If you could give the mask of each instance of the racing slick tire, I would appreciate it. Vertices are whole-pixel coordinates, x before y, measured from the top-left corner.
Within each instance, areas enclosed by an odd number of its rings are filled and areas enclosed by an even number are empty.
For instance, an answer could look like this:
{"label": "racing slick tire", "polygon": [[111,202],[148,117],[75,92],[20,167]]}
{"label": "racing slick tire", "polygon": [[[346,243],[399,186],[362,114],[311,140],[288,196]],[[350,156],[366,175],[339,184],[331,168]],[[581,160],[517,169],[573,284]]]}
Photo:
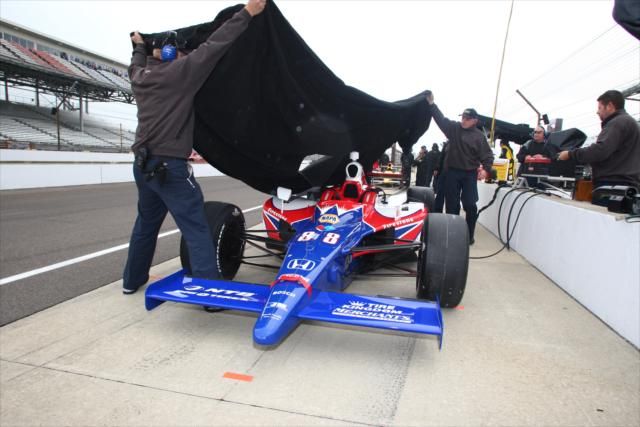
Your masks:
{"label": "racing slick tire", "polygon": [[418,202],[422,203],[426,206],[428,211],[431,212],[435,203],[435,194],[432,188],[428,187],[415,186],[408,188],[407,193],[407,201],[412,202]]}
{"label": "racing slick tire", "polygon": [[469,259],[468,227],[464,219],[457,215],[434,213],[427,215],[423,229],[421,240],[423,244],[419,252],[416,284],[417,298],[435,301],[438,297],[441,307],[456,307],[462,299],[466,284]]}
{"label": "racing slick tire", "polygon": [[[215,264],[219,277],[228,280],[232,280],[238,271],[244,251],[245,241],[242,237],[245,231],[245,220],[242,211],[237,207],[231,204],[220,202],[211,201],[204,204],[205,214],[210,230],[216,256]],[[183,236],[180,243],[180,257],[182,266],[187,274],[191,273],[188,249]]]}

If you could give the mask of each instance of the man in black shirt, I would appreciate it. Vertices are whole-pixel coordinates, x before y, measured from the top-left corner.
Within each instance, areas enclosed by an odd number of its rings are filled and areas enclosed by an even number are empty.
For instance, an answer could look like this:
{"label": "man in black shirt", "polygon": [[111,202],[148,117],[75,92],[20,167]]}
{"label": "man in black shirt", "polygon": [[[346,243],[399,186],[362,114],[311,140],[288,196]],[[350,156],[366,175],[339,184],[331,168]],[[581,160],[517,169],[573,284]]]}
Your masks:
{"label": "man in black shirt", "polygon": [[[452,121],[446,118],[434,102],[434,95],[429,91],[426,96],[431,109],[432,116],[437,125],[449,140],[448,149],[444,161],[444,169],[446,176],[444,185],[446,213],[459,214],[461,201],[466,214],[466,220],[469,231],[469,243],[474,244],[474,234],[477,217],[477,204],[478,198],[477,179],[485,179],[491,173],[494,157],[493,153],[484,135],[476,126],[478,122],[478,115],[475,109],[469,108],[464,110],[461,122]],[[481,164],[483,169],[478,170]]]}
{"label": "man in black shirt", "polygon": [[[533,137],[524,144],[521,147],[516,157],[517,157],[519,164],[517,175],[520,176],[525,170],[525,162],[531,158],[551,158],[551,153],[548,148],[546,143],[548,135],[542,126],[537,126],[533,133]],[[529,186],[534,188],[537,184],[537,179],[532,177],[526,177]]]}
{"label": "man in black shirt", "polygon": [[179,52],[180,45],[167,43],[148,57],[144,40],[138,32],[132,33],[131,40],[135,45],[128,71],[138,110],[138,125],[132,149],[136,156],[133,172],[138,192],[138,215],[132,231],[127,261],[123,275],[123,294],[133,294],[147,282],[159,231],[167,213],[171,213],[184,238],[189,250],[191,273],[194,277],[213,279],[220,277],[219,267],[216,263],[216,252],[205,215],[203,195],[187,160],[192,151],[195,116],[193,102],[197,92],[220,60],[234,42],[247,28],[252,17],[262,12],[267,0],[248,0],[247,5],[216,30],[207,40],[191,53]]}
{"label": "man in black shirt", "polygon": [[559,153],[558,159],[563,161],[572,159],[581,164],[590,164],[592,168],[594,187],[606,185],[622,185],[640,187],[640,127],[636,119],[627,113],[624,108],[625,101],[622,93],[616,90],[610,90],[598,97],[598,108],[597,113],[602,121],[602,130],[598,136],[596,142],[586,147]]}

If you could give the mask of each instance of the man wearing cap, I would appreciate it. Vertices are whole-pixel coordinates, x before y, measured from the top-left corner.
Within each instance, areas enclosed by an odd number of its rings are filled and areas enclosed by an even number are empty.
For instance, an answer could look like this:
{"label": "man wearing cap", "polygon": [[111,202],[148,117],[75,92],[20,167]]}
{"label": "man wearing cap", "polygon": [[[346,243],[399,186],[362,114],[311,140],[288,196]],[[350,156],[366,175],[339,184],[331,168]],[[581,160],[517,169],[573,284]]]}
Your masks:
{"label": "man wearing cap", "polygon": [[[444,171],[446,175],[444,186],[446,212],[452,214],[459,214],[461,201],[466,214],[466,220],[469,232],[469,244],[474,244],[474,234],[477,217],[477,204],[478,198],[477,179],[484,179],[490,174],[494,156],[485,136],[476,126],[478,122],[478,115],[475,109],[469,107],[463,111],[461,122],[452,121],[446,118],[434,102],[433,92],[428,91],[426,97],[431,109],[432,117],[440,129],[449,139],[448,149],[444,161]],[[481,164],[483,169],[479,171],[478,168]]]}
{"label": "man wearing cap", "polygon": [[584,148],[579,148],[572,151],[563,151],[559,153],[558,160],[564,161],[573,159],[582,164],[590,164],[592,168],[593,182],[594,187],[609,185],[620,185],[640,187],[640,128],[637,121],[624,110],[625,99],[621,92],[616,90],[609,90],[598,97],[597,113],[602,122],[601,125],[602,129],[597,138],[596,142]]}
{"label": "man wearing cap", "polygon": [[[522,145],[516,157],[518,158],[519,166],[517,176],[521,176],[525,171],[525,162],[531,158],[551,158],[551,153],[546,143],[547,141],[547,134],[545,130],[542,126],[538,125],[535,129],[532,135],[532,139],[529,140]],[[527,182],[530,187],[534,187],[539,184],[536,177],[526,177]]]}
{"label": "man wearing cap", "polygon": [[132,294],[147,282],[159,231],[167,212],[171,213],[183,236],[188,248],[192,276],[212,279],[221,276],[215,261],[215,250],[204,211],[204,202],[202,192],[187,161],[192,152],[195,117],[193,104],[196,94],[218,62],[247,27],[252,17],[262,12],[267,0],[248,0],[247,5],[211,34],[208,39],[188,55],[177,55],[178,46],[176,34],[165,39],[162,48],[154,44],[154,55],[147,58],[145,42],[137,31],[132,34],[131,39],[135,46],[133,51],[129,74],[138,110],[138,125],[132,150],[136,156],[133,170],[138,192],[138,215],[132,232],[127,261],[123,275],[123,293]]}

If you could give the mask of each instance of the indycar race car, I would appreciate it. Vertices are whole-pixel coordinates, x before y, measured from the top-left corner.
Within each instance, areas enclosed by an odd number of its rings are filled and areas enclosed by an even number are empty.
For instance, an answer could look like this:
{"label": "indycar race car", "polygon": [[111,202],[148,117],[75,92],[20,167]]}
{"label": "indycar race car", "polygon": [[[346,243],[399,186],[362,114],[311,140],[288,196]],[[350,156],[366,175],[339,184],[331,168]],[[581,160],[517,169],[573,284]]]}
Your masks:
{"label": "indycar race car", "polygon": [[[209,307],[257,312],[258,316],[253,332],[254,342],[261,345],[277,345],[303,320],[311,320],[435,335],[441,344],[443,332],[441,307],[455,307],[460,303],[465,289],[469,259],[468,230],[465,221],[459,216],[429,212],[434,201],[432,189],[424,187],[410,187],[390,196],[382,189],[368,184],[357,154],[351,153],[351,161],[346,167],[346,178],[342,185],[313,189],[299,195],[292,195],[290,190],[278,188],[277,194],[264,202],[262,214],[265,226],[264,230],[246,230],[243,213],[234,205],[218,202],[206,202],[205,207],[216,251],[217,267],[221,280],[206,280],[190,276],[188,248],[182,240],[180,254],[183,269],[148,286],[145,298],[146,307],[149,311],[167,300]],[[391,267],[408,257],[417,260],[417,269],[403,269],[416,278],[416,299],[342,293],[355,277],[367,274],[381,267]],[[282,261],[274,280],[269,285],[232,281],[242,263],[258,266],[243,254],[247,243]]]}

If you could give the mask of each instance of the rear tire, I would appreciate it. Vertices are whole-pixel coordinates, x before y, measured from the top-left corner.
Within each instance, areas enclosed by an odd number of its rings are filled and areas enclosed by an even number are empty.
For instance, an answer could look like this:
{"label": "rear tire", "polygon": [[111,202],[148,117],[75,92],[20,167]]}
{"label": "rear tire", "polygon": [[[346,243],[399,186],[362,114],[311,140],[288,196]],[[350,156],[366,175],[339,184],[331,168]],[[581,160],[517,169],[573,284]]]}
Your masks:
{"label": "rear tire", "polygon": [[464,219],[457,215],[434,213],[427,215],[424,226],[421,239],[423,245],[419,252],[417,277],[416,284],[417,298],[422,299],[434,300],[439,299],[441,307],[456,307],[462,299],[466,284],[468,270],[469,252],[469,245],[468,228]]}
{"label": "rear tire", "polygon": [[431,212],[435,203],[435,193],[431,187],[424,187],[416,186],[414,187],[410,187],[407,191],[407,201],[412,202],[416,202],[423,203],[429,212]]}
{"label": "rear tire", "polygon": [[[239,268],[244,251],[245,242],[242,236],[245,230],[245,222],[243,214],[239,208],[230,204],[219,202],[205,202],[204,206],[205,214],[210,230],[216,257],[214,261],[219,277],[228,280],[232,280],[235,276]],[[191,268],[189,258],[188,248],[182,236],[180,244],[180,257],[182,266],[187,274],[191,274]]]}

